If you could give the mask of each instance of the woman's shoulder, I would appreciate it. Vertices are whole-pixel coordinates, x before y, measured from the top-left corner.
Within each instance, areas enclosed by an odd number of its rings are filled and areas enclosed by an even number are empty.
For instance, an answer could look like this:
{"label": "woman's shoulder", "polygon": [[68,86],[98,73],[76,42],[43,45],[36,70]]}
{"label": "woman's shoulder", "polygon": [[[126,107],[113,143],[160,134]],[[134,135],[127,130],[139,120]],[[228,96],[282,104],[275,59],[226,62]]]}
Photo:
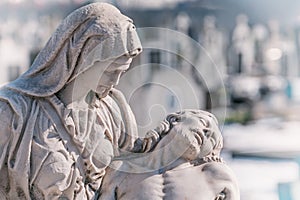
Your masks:
{"label": "woman's shoulder", "polygon": [[14,113],[12,108],[10,104],[7,102],[0,99],[0,114],[2,123],[4,121],[6,121],[6,119],[11,118],[13,114]]}
{"label": "woman's shoulder", "polygon": [[33,97],[31,97],[27,95],[5,88],[1,88],[0,91],[0,111],[1,117],[3,117],[3,113],[7,112],[7,113],[11,112],[12,113],[16,113],[20,114],[26,112],[26,111],[33,100]]}
{"label": "woman's shoulder", "polygon": [[9,102],[5,100],[0,98],[0,117],[1,115],[0,125],[1,135],[2,139],[6,141],[5,138],[5,134],[7,138],[10,135],[4,133],[8,133],[10,129],[15,113],[12,107]]}

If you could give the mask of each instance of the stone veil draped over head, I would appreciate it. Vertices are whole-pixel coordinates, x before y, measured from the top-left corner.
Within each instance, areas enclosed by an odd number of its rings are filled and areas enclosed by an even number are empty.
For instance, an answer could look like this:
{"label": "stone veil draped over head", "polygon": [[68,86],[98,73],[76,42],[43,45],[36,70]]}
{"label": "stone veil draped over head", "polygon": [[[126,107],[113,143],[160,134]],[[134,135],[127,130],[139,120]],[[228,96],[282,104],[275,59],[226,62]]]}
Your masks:
{"label": "stone veil draped over head", "polygon": [[96,55],[95,61],[102,61],[119,57],[136,50],[141,51],[141,45],[134,26],[124,27],[124,20],[132,23],[131,19],[121,14],[119,10],[109,4],[103,3],[94,3],[81,8],[70,14],[59,26],[35,60],[29,70],[16,80],[8,84],[7,87],[20,92],[34,96],[41,97],[49,96],[59,91],[68,81],[78,75],[78,69],[74,72],[75,68],[83,62],[91,51],[96,47],[99,48],[96,52],[101,54]]}
{"label": "stone veil draped over head", "polygon": [[[134,26],[132,20],[120,13],[118,9],[106,3],[93,3],[78,9],[65,18],[38,55],[30,68],[16,80],[0,88],[0,113],[1,117],[0,126],[0,200],[4,195],[4,199],[94,199],[96,195],[106,168],[113,154],[109,150],[116,147],[130,149],[133,145],[133,138],[137,135],[135,120],[131,110],[120,92],[116,90],[116,95],[99,99],[97,106],[83,110],[70,110],[57,98],[57,93],[84,71],[97,62],[112,60],[124,55],[138,54],[142,48]],[[129,121],[133,122],[131,124],[125,123]]]}

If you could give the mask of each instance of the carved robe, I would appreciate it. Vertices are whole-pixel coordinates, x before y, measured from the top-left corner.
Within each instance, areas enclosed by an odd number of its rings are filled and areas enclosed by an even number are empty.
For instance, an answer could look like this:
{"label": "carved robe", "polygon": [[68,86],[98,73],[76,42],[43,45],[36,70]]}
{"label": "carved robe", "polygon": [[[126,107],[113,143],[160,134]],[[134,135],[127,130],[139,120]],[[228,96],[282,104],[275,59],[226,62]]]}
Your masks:
{"label": "carved robe", "polygon": [[[120,149],[131,149],[135,133],[134,128],[134,119],[132,130],[123,123],[123,114],[128,115],[127,111],[121,114],[119,107],[127,107],[122,100],[119,106],[111,96],[96,101],[95,105],[87,108],[70,109],[64,106],[56,96],[61,89],[90,67],[96,62],[111,61],[135,51],[140,52],[142,48],[134,26],[131,19],[125,16],[114,6],[104,3],[93,3],[78,9],[65,18],[38,55],[30,68],[16,80],[9,83],[0,89],[0,117],[0,199],[4,196],[10,199],[91,199],[97,196],[97,192],[106,168],[112,157],[118,155]],[[104,66],[98,69],[103,71],[109,66]]]}
{"label": "carved robe", "polygon": [[[8,90],[1,90],[0,113],[1,116],[0,133],[1,138],[0,143],[0,190],[11,199],[56,199],[64,197],[68,199],[91,199],[96,195],[106,168],[110,164],[111,158],[120,154],[119,148],[126,150],[131,150],[134,138],[125,133],[125,126],[122,120],[122,114],[115,100],[109,96],[96,102],[96,105],[92,108],[87,108],[72,110],[65,107],[55,95],[47,98],[35,98]],[[58,114],[50,116],[54,112]],[[61,124],[56,121],[61,120]]]}

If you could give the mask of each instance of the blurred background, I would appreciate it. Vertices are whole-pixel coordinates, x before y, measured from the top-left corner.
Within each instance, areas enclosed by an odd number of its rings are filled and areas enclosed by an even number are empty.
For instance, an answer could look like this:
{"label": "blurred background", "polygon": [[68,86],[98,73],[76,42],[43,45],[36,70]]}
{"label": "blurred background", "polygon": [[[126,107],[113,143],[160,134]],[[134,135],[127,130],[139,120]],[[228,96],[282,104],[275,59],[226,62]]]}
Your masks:
{"label": "blurred background", "polygon": [[[300,1],[292,0],[242,0],[154,0],[150,1],[134,0],[102,0],[117,6],[125,14],[133,19],[138,29],[144,49],[143,53],[135,59],[130,70],[123,76],[119,86],[126,96],[136,116],[141,135],[154,126],[168,113],[187,108],[198,108],[213,112],[219,119],[225,142],[223,156],[238,178],[242,200],[300,200],[299,166],[300,162],[300,7]],[[29,68],[35,57],[44,45],[61,20],[72,11],[80,6],[96,1],[71,0],[2,0],[0,4],[0,85],[12,81]]]}

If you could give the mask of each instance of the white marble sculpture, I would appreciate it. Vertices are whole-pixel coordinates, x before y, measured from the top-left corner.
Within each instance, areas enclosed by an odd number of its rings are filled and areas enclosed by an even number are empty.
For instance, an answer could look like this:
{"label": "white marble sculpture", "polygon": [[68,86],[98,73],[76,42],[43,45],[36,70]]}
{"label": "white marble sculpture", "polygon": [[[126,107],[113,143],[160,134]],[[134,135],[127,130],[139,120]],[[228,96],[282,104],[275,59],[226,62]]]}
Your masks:
{"label": "white marble sculpture", "polygon": [[[113,184],[117,184],[123,175],[116,175],[116,180],[110,180],[110,175],[107,175],[106,181],[103,185],[103,178],[108,169],[115,169],[126,157],[133,166],[124,164],[122,168],[131,176],[138,172],[145,178],[149,175],[147,171],[159,169],[169,170],[165,173],[172,173],[184,165],[188,169],[177,171],[186,183],[194,174],[201,179],[206,178],[211,179],[209,184],[200,181],[199,187],[204,186],[209,190],[197,188],[198,193],[203,191],[200,198],[204,199],[208,196],[215,197],[211,192],[216,192],[219,199],[227,195],[227,186],[230,192],[236,189],[232,178],[226,166],[220,162],[212,162],[201,165],[196,158],[214,154],[218,156],[221,143],[221,136],[216,127],[216,120],[208,113],[189,111],[181,115],[171,115],[167,118],[171,128],[171,132],[165,131],[166,123],[162,123],[157,129],[149,132],[146,138],[138,138],[136,123],[134,116],[122,93],[113,87],[118,84],[121,74],[129,68],[132,58],[141,52],[142,48],[134,26],[132,20],[120,13],[118,9],[106,3],[93,3],[78,9],[64,19],[35,60],[30,68],[16,80],[0,88],[0,137],[0,199],[16,200],[21,199],[105,199],[105,192],[113,189]],[[181,199],[182,195],[195,190],[191,185],[187,184],[184,188],[170,192],[175,195],[174,199]],[[194,133],[194,137],[174,137],[174,134],[188,136],[190,132]],[[143,199],[137,194],[130,193],[130,198]],[[143,192],[153,192],[151,183],[147,183],[148,189]],[[205,173],[200,174],[192,171],[195,169],[199,171],[209,168]],[[138,157],[140,162],[132,162],[131,156]],[[217,174],[209,175],[209,170],[216,170]],[[181,188],[176,175],[175,185]],[[164,149],[158,152],[154,149]],[[110,189],[105,185],[112,185]]]}
{"label": "white marble sculpture", "polygon": [[216,118],[210,113],[198,110],[185,110],[178,113],[170,114],[163,122],[165,129],[157,128],[162,136],[161,140],[154,148],[152,152],[145,155],[137,155],[130,157],[123,161],[115,161],[115,165],[119,166],[117,170],[116,167],[109,169],[104,178],[100,196],[100,200],[121,200],[125,199],[138,200],[159,200],[163,199],[168,200],[180,200],[184,199],[195,200],[239,200],[239,191],[235,177],[232,172],[220,158],[220,154],[223,144],[223,139],[218,127]]}
{"label": "white marble sculpture", "polygon": [[100,186],[105,170],[111,159],[122,151],[132,150],[136,134],[136,126],[134,117],[121,92],[111,88],[118,83],[120,75],[128,68],[132,58],[141,51],[140,42],[131,19],[121,14],[119,10],[109,4],[99,3],[94,3],[81,8],[70,14],[59,26],[35,60],[30,69],[14,81],[1,88],[0,93],[0,113],[1,117],[0,126],[0,194],[6,195],[1,199],[94,199]]}

